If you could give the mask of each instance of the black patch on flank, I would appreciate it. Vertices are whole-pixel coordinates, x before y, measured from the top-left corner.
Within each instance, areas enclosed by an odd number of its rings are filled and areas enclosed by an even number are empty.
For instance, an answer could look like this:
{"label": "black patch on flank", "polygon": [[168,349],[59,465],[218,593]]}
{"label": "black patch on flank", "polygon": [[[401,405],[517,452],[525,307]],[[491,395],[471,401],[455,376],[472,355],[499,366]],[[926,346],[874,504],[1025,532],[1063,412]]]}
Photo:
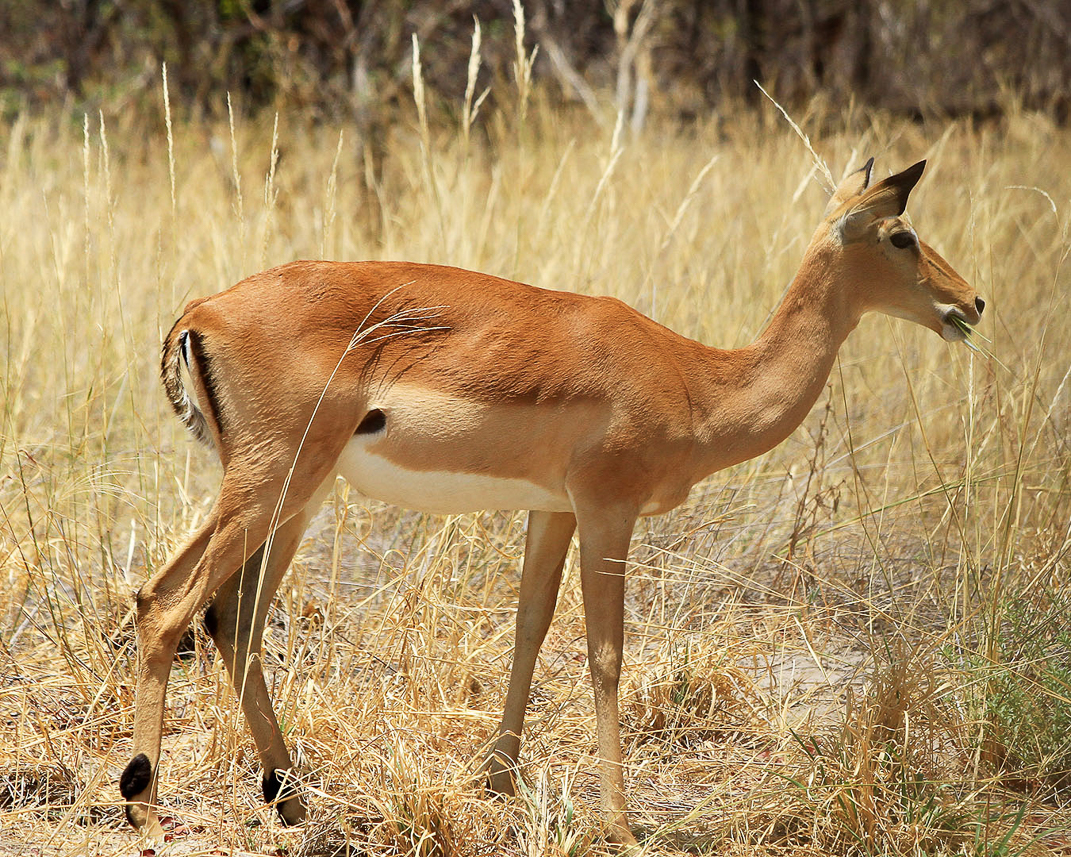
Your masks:
{"label": "black patch on flank", "polygon": [[386,424],[386,417],[383,411],[377,408],[369,411],[364,417],[356,429],[355,434],[373,434],[382,431]]}
{"label": "black patch on flank", "polygon": [[150,761],[144,753],[139,753],[129,762],[120,777],[119,784],[120,792],[123,798],[129,801],[149,787],[152,777],[152,766]]}

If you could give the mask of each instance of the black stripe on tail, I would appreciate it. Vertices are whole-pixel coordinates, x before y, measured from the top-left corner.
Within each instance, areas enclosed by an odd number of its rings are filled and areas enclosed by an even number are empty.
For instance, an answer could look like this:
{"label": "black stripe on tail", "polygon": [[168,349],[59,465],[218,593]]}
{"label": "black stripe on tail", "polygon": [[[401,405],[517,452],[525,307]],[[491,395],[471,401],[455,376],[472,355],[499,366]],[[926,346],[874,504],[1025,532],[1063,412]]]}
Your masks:
{"label": "black stripe on tail", "polygon": [[[209,421],[213,422],[220,433],[223,428],[219,403],[218,387],[212,373],[203,343],[203,337],[196,331],[185,329],[180,330],[181,318],[165,339],[161,362],[161,377],[168,398],[177,416],[196,438],[207,445],[214,446],[213,434]],[[195,399],[188,392],[182,376],[182,365],[184,361],[191,376],[199,380],[204,391],[208,413],[203,412]]]}

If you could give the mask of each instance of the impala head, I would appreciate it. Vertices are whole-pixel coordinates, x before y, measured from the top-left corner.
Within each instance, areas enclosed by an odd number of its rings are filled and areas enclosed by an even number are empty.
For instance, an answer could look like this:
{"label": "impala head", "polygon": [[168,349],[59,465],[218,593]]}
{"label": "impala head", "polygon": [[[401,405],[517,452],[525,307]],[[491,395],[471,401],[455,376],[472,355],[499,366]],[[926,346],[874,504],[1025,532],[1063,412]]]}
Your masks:
{"label": "impala head", "polygon": [[859,312],[878,311],[915,322],[936,332],[949,341],[963,341],[967,335],[965,326],[978,324],[985,303],[936,251],[919,239],[913,227],[903,217],[909,195],[923,173],[924,160],[871,186],[870,181],[873,162],[872,157],[864,167],[848,176],[837,188],[827,208],[826,232],[838,247],[855,288]]}

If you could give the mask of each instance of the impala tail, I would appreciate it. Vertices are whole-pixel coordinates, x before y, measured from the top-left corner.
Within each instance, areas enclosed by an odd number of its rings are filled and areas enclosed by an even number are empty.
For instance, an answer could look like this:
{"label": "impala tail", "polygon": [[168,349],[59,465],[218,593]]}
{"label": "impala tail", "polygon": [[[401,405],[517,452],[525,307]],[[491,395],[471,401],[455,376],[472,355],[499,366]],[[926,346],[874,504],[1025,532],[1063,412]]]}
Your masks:
{"label": "impala tail", "polygon": [[[216,440],[219,436],[219,424],[218,409],[214,396],[201,336],[197,331],[181,328],[184,318],[180,318],[164,340],[161,363],[161,377],[168,398],[176,414],[189,431],[200,441],[209,446],[216,446]],[[183,379],[182,367],[183,363],[197,391],[191,396]],[[208,414],[199,406],[197,399],[205,403]]]}

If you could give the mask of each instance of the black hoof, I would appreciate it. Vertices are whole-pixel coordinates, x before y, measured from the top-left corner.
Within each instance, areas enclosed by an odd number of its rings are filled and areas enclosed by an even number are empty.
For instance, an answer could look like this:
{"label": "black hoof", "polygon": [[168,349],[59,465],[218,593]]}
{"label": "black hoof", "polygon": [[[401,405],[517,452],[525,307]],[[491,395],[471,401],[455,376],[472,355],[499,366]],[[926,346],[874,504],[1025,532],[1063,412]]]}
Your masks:
{"label": "black hoof", "polygon": [[264,775],[262,782],[263,795],[266,803],[275,805],[280,818],[284,825],[290,826],[294,824],[300,823],[300,819],[296,821],[287,817],[283,810],[284,804],[292,799],[297,799],[302,808],[300,815],[303,819],[304,813],[304,806],[300,801],[300,794],[294,777],[286,770],[276,769]]}
{"label": "black hoof", "polygon": [[119,784],[120,792],[123,798],[129,801],[146,790],[150,786],[152,778],[152,765],[145,753],[139,753],[129,762],[120,777]]}

